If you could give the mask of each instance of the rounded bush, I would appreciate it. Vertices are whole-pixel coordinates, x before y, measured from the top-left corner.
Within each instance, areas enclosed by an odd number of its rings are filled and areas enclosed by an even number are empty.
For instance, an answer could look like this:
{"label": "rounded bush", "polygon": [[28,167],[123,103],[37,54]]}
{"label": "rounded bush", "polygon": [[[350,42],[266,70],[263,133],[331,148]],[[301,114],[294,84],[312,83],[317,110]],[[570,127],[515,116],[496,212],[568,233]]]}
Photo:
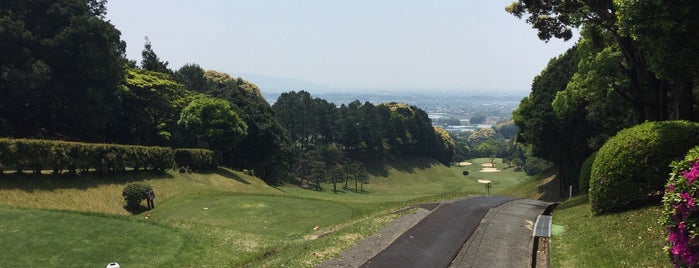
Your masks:
{"label": "rounded bush", "polygon": [[661,222],[666,233],[666,245],[664,249],[672,261],[675,267],[696,267],[699,261],[699,241],[697,241],[696,235],[699,230],[699,211],[697,211],[697,202],[696,198],[699,193],[699,147],[694,147],[687,155],[684,160],[673,163],[672,172],[666,186],[663,198],[663,213],[661,218]]}
{"label": "rounded bush", "polygon": [[670,165],[673,160],[679,159],[691,148],[699,143],[699,124],[685,121],[662,121],[660,122],[648,122],[620,131],[602,146],[593,162],[589,184],[589,197],[593,212],[597,214],[622,209],[636,202],[647,198],[652,195],[661,195],[667,176],[670,172]]}
{"label": "rounded bush", "polygon": [[591,154],[583,163],[580,170],[579,179],[579,189],[580,193],[587,193],[589,189],[589,185],[591,173],[592,166],[593,162],[597,155],[597,151],[596,153]]}
{"label": "rounded bush", "polygon": [[145,199],[144,194],[146,190],[152,190],[152,187],[148,184],[141,182],[137,182],[135,183],[131,183],[126,186],[121,194],[126,202],[125,208],[132,212],[137,212],[141,210],[141,201]]}

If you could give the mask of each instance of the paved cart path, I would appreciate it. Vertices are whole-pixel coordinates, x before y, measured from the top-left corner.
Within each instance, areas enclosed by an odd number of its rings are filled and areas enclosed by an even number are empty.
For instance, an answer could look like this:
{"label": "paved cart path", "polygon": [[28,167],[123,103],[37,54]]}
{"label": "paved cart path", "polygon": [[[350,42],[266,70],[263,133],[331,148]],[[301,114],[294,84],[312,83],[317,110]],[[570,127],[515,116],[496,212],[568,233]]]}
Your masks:
{"label": "paved cart path", "polygon": [[501,197],[477,197],[468,199],[441,203],[425,204],[418,207],[415,212],[401,217],[391,222],[376,234],[366,238],[353,247],[344,251],[341,258],[331,259],[319,264],[316,268],[395,267],[501,267],[505,268],[520,267],[531,267],[532,241],[532,229],[535,220],[551,203],[536,200]]}
{"label": "paved cart path", "polygon": [[506,202],[514,200],[513,198],[500,196],[481,196],[443,204],[410,229],[404,233],[388,247],[375,256],[364,263],[361,267],[448,267],[457,255],[467,240],[474,232],[490,209],[498,206]]}

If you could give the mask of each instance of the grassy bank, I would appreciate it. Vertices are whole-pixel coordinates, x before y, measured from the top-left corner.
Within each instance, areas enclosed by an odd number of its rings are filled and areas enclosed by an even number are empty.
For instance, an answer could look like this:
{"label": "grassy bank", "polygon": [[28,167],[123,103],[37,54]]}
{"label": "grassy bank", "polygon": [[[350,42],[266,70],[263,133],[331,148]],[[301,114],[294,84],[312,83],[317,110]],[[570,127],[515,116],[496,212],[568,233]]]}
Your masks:
{"label": "grassy bank", "polygon": [[[423,159],[414,159],[384,170],[387,176],[371,176],[363,191],[343,190],[337,194],[332,193],[330,185],[323,185],[324,191],[316,191],[293,186],[269,187],[257,178],[235,171],[224,169],[204,174],[183,174],[172,171],[164,174],[127,174],[111,177],[84,176],[74,177],[45,175],[41,176],[6,174],[0,178],[0,246],[0,267],[43,266],[99,267],[115,261],[126,267],[225,267],[236,266],[259,267],[307,267],[338,254],[344,249],[371,234],[399,215],[395,213],[408,205],[486,193],[485,185],[477,181],[487,179],[492,182],[491,195],[508,191],[527,179],[522,172],[515,172],[497,161],[496,166],[501,172],[479,172],[488,159],[474,159],[469,167],[448,167]],[[122,207],[121,191],[127,183],[141,181],[151,184],[156,192],[156,208],[146,214],[130,215]],[[462,174],[464,170],[469,171],[468,177]]]}
{"label": "grassy bank", "polygon": [[658,205],[625,212],[593,216],[592,211],[586,196],[578,196],[561,204],[553,213],[553,224],[562,227],[563,232],[554,235],[551,241],[551,251],[552,267],[671,267],[672,265],[662,251],[664,238],[664,231],[659,227],[658,220],[661,214],[662,207]]}

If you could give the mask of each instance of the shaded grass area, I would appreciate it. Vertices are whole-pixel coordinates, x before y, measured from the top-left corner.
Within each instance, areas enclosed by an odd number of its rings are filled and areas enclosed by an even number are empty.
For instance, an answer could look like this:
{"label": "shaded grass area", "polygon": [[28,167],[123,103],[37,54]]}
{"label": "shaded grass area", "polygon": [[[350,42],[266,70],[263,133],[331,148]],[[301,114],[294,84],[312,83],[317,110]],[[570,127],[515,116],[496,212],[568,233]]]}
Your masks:
{"label": "shaded grass area", "polygon": [[662,251],[664,238],[664,231],[657,222],[663,210],[661,205],[655,205],[624,212],[594,216],[586,196],[578,196],[567,201],[558,206],[553,214],[553,224],[562,227],[563,233],[551,239],[551,251],[552,267],[672,267],[671,263]]}
{"label": "shaded grass area", "polygon": [[[126,267],[235,267],[310,267],[329,257],[338,256],[343,250],[376,231],[399,215],[398,211],[411,205],[486,193],[485,186],[476,181],[485,177],[493,182],[491,194],[500,193],[527,180],[523,172],[515,172],[496,161],[496,165],[502,172],[481,174],[479,165],[490,159],[475,159],[473,167],[447,167],[426,159],[412,159],[413,165],[403,163],[395,168],[386,168],[387,177],[371,176],[363,191],[343,190],[335,195],[327,183],[322,192],[293,186],[269,187],[259,179],[237,171],[225,169],[205,173],[183,174],[172,171],[162,174],[141,174],[127,173],[111,177],[84,175],[73,177],[47,175],[38,177],[28,175],[6,174],[0,178],[0,251],[0,267],[53,266],[67,263],[77,267],[83,266],[97,267],[115,261]],[[156,193],[156,206],[149,219],[144,219],[145,213],[130,216],[123,208],[121,192],[126,184],[140,180],[152,185]],[[469,176],[462,175],[463,170],[469,170]],[[61,252],[66,245],[72,249]]]}
{"label": "shaded grass area", "polygon": [[[414,164],[411,168],[407,168],[408,164],[402,162],[399,167],[388,166],[385,171],[386,176],[369,175],[369,183],[363,186],[363,191],[354,192],[354,181],[348,183],[349,189],[341,189],[345,183],[338,184],[339,192],[335,195],[332,191],[332,185],[328,183],[322,184],[322,192],[291,185],[276,187],[281,191],[290,195],[348,203],[394,203],[412,200],[441,200],[453,198],[458,196],[477,195],[486,195],[488,191],[484,184],[478,182],[478,180],[486,179],[491,181],[490,194],[506,194],[518,188],[521,183],[531,180],[524,172],[518,172],[504,164],[499,158],[495,162],[495,166],[501,172],[481,172],[482,164],[490,163],[490,159],[486,158],[470,159],[473,165],[460,167],[456,166],[448,167],[431,160],[423,159],[411,159]],[[462,171],[468,171],[469,175],[464,176]]]}
{"label": "shaded grass area", "polygon": [[559,193],[559,183],[556,177],[557,170],[554,168],[550,168],[537,175],[527,177],[514,187],[510,187],[499,193],[508,196],[532,199],[540,200],[548,202],[559,202],[564,199]]}

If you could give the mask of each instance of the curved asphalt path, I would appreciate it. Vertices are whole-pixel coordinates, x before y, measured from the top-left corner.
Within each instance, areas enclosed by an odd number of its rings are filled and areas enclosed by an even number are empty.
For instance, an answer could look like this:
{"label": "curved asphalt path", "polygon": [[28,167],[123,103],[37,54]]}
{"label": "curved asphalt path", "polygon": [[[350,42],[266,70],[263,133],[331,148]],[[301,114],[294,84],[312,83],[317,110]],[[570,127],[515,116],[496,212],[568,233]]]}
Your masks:
{"label": "curved asphalt path", "polygon": [[393,242],[389,247],[364,263],[361,267],[448,267],[459,253],[465,243],[478,227],[484,217],[491,209],[514,199],[509,197],[497,196],[482,196],[443,204]]}

